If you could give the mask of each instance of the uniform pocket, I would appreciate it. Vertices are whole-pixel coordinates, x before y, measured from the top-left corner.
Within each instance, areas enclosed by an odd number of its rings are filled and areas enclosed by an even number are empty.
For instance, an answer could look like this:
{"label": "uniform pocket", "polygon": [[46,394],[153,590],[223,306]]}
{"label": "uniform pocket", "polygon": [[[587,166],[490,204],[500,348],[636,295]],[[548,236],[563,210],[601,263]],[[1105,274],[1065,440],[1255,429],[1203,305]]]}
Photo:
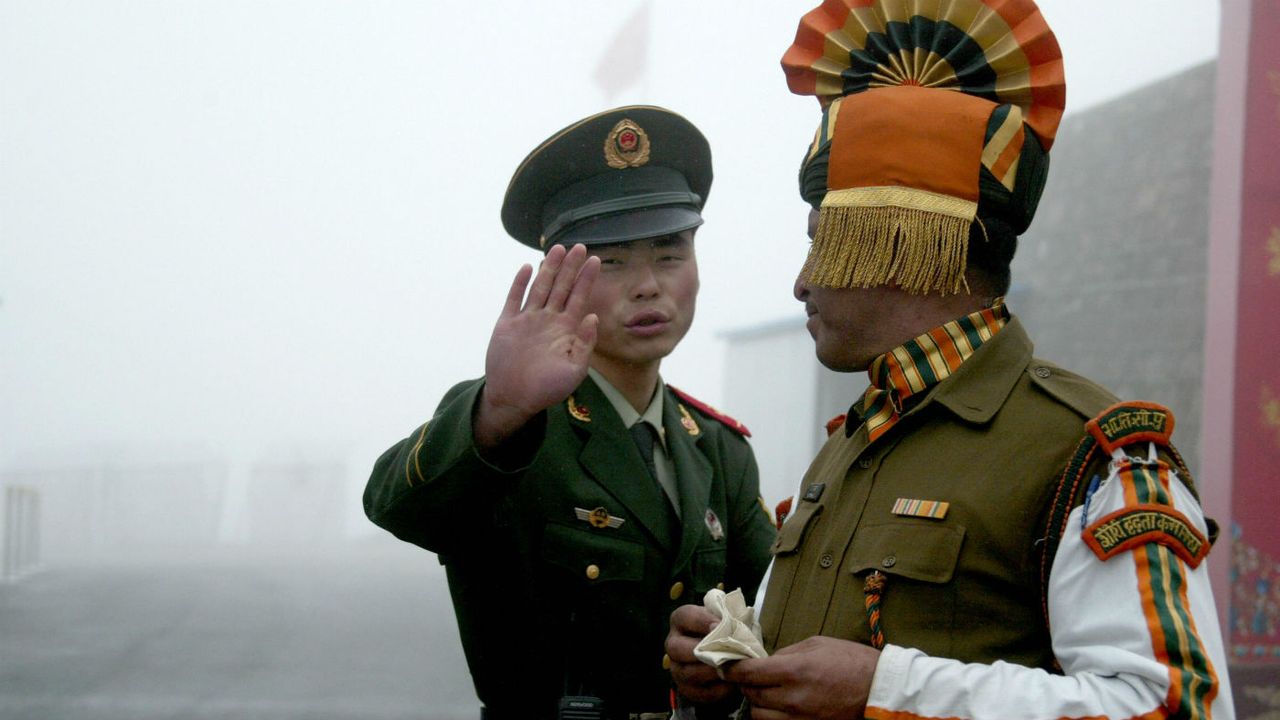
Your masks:
{"label": "uniform pocket", "polygon": [[590,584],[605,583],[613,581],[640,581],[644,575],[644,546],[627,540],[608,536],[601,532],[550,524],[545,529],[542,545],[542,557],[544,561],[562,569]]}
{"label": "uniform pocket", "polygon": [[965,535],[965,527],[954,524],[948,525],[924,524],[931,521],[901,521],[861,527],[855,537],[850,553],[848,568],[851,573],[859,574],[869,570],[878,570],[886,574],[896,575],[928,583],[948,583],[953,577]]}
{"label": "uniform pocket", "polygon": [[784,523],[771,549],[773,555],[786,555],[796,551],[811,526],[816,524],[824,507],[820,502],[801,501],[799,507]]}

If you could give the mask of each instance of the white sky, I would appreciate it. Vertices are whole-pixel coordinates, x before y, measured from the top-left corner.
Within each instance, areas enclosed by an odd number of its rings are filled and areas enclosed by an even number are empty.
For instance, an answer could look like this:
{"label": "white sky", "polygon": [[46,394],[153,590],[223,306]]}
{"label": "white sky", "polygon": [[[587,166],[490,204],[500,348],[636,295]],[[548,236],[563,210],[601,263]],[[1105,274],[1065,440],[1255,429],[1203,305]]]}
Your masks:
{"label": "white sky", "polygon": [[[481,374],[487,336],[515,269],[538,256],[506,237],[497,216],[506,184],[519,159],[552,131],[607,106],[644,102],[668,106],[698,123],[712,143],[717,171],[698,245],[704,287],[694,330],[664,368],[664,377],[732,412],[732,399],[722,397],[723,331],[800,314],[789,287],[805,251],[805,208],[795,192],[795,168],[817,120],[816,102],[788,94],[777,61],[793,37],[797,19],[817,0],[652,0],[647,71],[633,87],[611,99],[592,81],[600,59],[640,1],[455,2],[387,1],[0,1],[0,469],[149,456],[372,458],[423,421],[452,382]],[[1216,56],[1219,4],[1202,0],[1041,0],[1040,6],[1064,49],[1070,113]]]}

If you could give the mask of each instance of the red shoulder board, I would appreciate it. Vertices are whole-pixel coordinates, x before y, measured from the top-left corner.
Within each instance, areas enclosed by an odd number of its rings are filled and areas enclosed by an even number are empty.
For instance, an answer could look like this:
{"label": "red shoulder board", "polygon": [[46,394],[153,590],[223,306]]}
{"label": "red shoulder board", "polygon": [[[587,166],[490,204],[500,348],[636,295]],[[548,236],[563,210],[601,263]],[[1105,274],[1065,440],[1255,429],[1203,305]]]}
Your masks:
{"label": "red shoulder board", "polygon": [[709,405],[668,384],[667,386],[678,398],[706,415],[711,417],[720,422],[732,430],[746,437],[750,437],[751,433],[743,424]]}
{"label": "red shoulder board", "polygon": [[1166,407],[1153,403],[1132,401],[1118,403],[1108,408],[1086,424],[1086,431],[1096,439],[1103,450],[1109,454],[1118,448],[1135,443],[1149,441],[1168,447],[1175,423],[1173,413]]}
{"label": "red shoulder board", "polygon": [[840,414],[828,420],[825,426],[828,437],[832,435],[843,426],[846,420],[847,416],[846,414]]}

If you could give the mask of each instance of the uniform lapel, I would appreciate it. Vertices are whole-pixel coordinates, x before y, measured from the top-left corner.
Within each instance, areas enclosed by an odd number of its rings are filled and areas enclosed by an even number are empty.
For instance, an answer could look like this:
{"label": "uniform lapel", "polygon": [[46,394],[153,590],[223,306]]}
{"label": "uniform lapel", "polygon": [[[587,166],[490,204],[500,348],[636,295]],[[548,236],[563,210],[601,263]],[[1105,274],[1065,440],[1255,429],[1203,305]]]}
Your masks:
{"label": "uniform lapel", "polygon": [[589,377],[568,401],[576,404],[578,412],[570,408],[570,422],[585,439],[578,459],[585,473],[614,497],[629,512],[624,518],[642,525],[666,551],[674,547],[674,539],[669,536],[665,496],[650,477],[637,447],[607,398]]}
{"label": "uniform lapel", "polygon": [[[686,411],[682,412],[678,398],[669,390],[665,390],[663,420],[667,450],[674,463],[681,506],[682,529],[679,548],[673,568],[674,573],[680,573],[687,565],[703,534],[707,532],[707,515],[714,467],[698,446],[705,436],[706,429]],[[718,518],[723,524],[728,518]]]}

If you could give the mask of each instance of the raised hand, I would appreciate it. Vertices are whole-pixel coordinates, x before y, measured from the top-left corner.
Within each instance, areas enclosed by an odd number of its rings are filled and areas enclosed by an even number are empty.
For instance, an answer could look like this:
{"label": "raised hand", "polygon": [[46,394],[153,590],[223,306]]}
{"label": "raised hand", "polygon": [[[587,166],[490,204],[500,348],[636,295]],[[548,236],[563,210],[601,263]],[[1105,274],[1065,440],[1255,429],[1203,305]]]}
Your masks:
{"label": "raised hand", "polygon": [[731,682],[736,683],[752,705],[751,720],[780,720],[798,718],[821,720],[856,720],[863,717],[871,684],[879,658],[879,651],[862,644],[821,636],[814,636],[780,650],[770,657],[737,661],[728,666],[724,676]]}
{"label": "raised hand", "polygon": [[556,245],[548,252],[529,287],[533,269],[527,264],[518,271],[493,332],[486,355],[486,382],[472,426],[477,449],[488,449],[500,445],[544,409],[563,400],[584,380],[596,339],[597,315],[587,312],[588,299],[600,266],[599,258],[588,256],[583,245],[575,245],[570,251]]}

